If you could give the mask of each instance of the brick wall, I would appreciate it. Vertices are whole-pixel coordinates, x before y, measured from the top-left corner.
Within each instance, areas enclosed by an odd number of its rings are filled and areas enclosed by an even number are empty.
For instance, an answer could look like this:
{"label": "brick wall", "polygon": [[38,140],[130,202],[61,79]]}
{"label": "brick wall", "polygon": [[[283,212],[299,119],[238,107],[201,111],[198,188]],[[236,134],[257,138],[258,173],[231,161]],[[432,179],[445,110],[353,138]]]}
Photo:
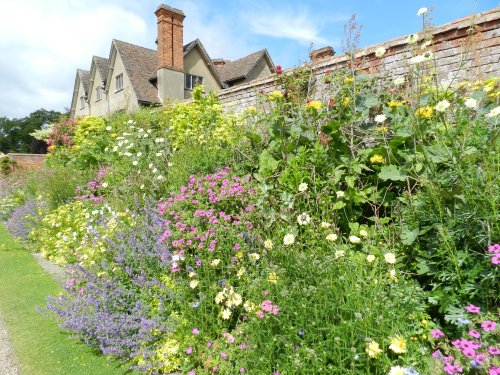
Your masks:
{"label": "brick wall", "polygon": [[[428,49],[434,53],[439,81],[447,83],[469,77],[476,79],[494,76],[500,76],[500,6],[489,11],[476,15],[465,17],[432,29],[433,43]],[[403,75],[409,70],[410,46],[406,43],[407,35],[358,50],[355,54],[357,69],[374,74],[382,74],[388,77],[395,77]],[[219,92],[219,99],[222,104],[238,111],[257,104],[257,95],[259,91],[269,92],[278,88],[275,82],[275,75],[262,80],[254,81],[248,84],[226,89]],[[347,67],[350,59],[345,55],[338,55],[317,63],[309,64],[317,79],[315,98],[321,98],[326,90],[322,79],[326,72]],[[376,58],[375,49],[382,45],[387,51],[382,58]]]}
{"label": "brick wall", "polygon": [[42,167],[45,159],[45,154],[23,154],[11,153],[6,155],[11,159],[15,160],[16,163],[15,168],[29,169],[34,168],[38,168]]}

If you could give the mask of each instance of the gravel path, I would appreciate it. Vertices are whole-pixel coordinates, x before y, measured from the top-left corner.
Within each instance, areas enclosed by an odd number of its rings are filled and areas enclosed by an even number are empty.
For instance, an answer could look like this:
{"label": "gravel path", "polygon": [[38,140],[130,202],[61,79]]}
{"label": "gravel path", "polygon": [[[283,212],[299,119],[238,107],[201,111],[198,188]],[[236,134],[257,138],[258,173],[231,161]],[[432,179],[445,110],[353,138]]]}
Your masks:
{"label": "gravel path", "polygon": [[16,360],[7,331],[4,321],[0,318],[0,375],[20,375],[17,364]]}

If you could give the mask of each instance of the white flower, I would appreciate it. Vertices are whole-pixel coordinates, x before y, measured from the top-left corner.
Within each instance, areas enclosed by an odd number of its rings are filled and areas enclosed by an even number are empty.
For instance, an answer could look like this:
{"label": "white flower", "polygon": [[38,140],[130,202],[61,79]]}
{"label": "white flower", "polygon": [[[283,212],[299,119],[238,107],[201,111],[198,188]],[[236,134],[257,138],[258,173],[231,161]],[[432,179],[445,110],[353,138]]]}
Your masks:
{"label": "white flower", "polygon": [[306,183],[301,183],[298,187],[298,191],[301,192],[305,192],[308,188],[308,184]]}
{"label": "white flower", "polygon": [[345,251],[341,250],[337,250],[335,253],[335,258],[337,259],[341,257],[345,256]]}
{"label": "white flower", "polygon": [[249,257],[252,261],[256,261],[260,259],[260,255],[257,253],[252,253],[248,255]]}
{"label": "white flower", "polygon": [[157,180],[163,180],[164,178],[164,176],[160,175],[158,177],[157,175]]}
{"label": "white flower", "polygon": [[224,309],[222,312],[222,318],[226,320],[228,320],[230,318],[231,314],[231,310],[227,309]]}
{"label": "white flower", "polygon": [[326,237],[326,240],[331,241],[336,241],[338,237],[336,234],[332,233],[330,235],[329,233]]}
{"label": "white flower", "polygon": [[219,304],[223,301],[225,297],[224,292],[220,292],[216,295],[215,300],[215,301],[218,305]]}
{"label": "white flower", "polygon": [[379,123],[383,123],[387,118],[385,115],[381,114],[376,116],[375,117],[375,122]]}
{"label": "white flower", "polygon": [[342,191],[337,191],[336,194],[337,198],[341,198],[344,197],[345,193]]}
{"label": "white flower", "polygon": [[140,157],[142,154],[142,152],[138,152],[137,155],[137,157]]}
{"label": "white flower", "polygon": [[391,278],[395,278],[396,276],[396,270],[393,269],[389,271],[391,272],[389,273]]}
{"label": "white flower", "polygon": [[210,265],[212,266],[216,266],[220,263],[220,259],[214,259],[210,261]]}
{"label": "white flower", "polygon": [[362,241],[361,240],[359,237],[352,235],[349,237],[349,241],[354,244],[358,244]]}
{"label": "white flower", "polygon": [[376,257],[374,256],[376,255],[370,254],[366,257],[368,263],[370,263],[374,261]]}
{"label": "white flower", "polygon": [[429,10],[425,7],[423,7],[419,9],[417,13],[417,16],[420,16],[426,13]]}
{"label": "white flower", "polygon": [[436,104],[435,109],[438,112],[443,112],[450,107],[450,103],[446,100],[442,100]]}
{"label": "white flower", "polygon": [[158,170],[159,169],[155,168],[151,171],[156,174],[158,171]]}
{"label": "white flower", "polygon": [[409,61],[410,64],[418,64],[423,62],[427,59],[422,55],[419,55],[412,57]]}
{"label": "white flower", "polygon": [[394,264],[396,262],[396,258],[394,254],[392,253],[386,253],[384,256],[385,261],[390,264]]}
{"label": "white flower", "polygon": [[411,34],[407,39],[407,43],[409,44],[413,44],[417,42],[419,40],[419,36],[418,33],[414,33],[416,34]]}
{"label": "white flower", "polygon": [[375,49],[375,53],[376,57],[380,57],[379,58],[383,56],[386,52],[386,49],[382,46],[380,46]]}
{"label": "white flower", "polygon": [[134,121],[132,120],[128,120],[128,122],[126,123],[130,124],[134,124]]}
{"label": "white flower", "polygon": [[294,235],[289,233],[285,235],[283,241],[285,246],[286,245],[290,245],[294,244],[295,240],[295,239]]}
{"label": "white flower", "polygon": [[487,115],[486,113],[486,117],[492,118],[498,116],[500,113],[500,106],[498,106],[494,108],[490,110],[490,111]]}
{"label": "white flower", "polygon": [[111,126],[107,126],[106,129],[107,131],[111,131],[112,129],[112,127]]}
{"label": "white flower", "polygon": [[108,187],[108,183],[107,182],[103,182],[102,185],[103,188],[107,188]]}
{"label": "white flower", "polygon": [[324,229],[331,227],[331,224],[327,222],[321,222],[320,226],[322,227],[320,228],[326,228]]}
{"label": "white flower", "polygon": [[173,163],[169,162],[167,164],[168,167],[172,167],[173,165]]}
{"label": "white flower", "polygon": [[136,160],[135,159],[132,163],[134,166],[138,165],[138,161]]}
{"label": "white flower", "polygon": [[368,235],[368,232],[365,230],[360,230],[360,233],[359,231],[360,236],[365,237],[369,236]]}
{"label": "white flower", "polygon": [[158,152],[155,154],[158,158],[158,156],[162,156],[164,154],[162,152]]}
{"label": "white flower", "polygon": [[394,85],[399,86],[404,84],[405,82],[405,77],[399,77],[394,80]]}
{"label": "white flower", "polygon": [[464,105],[468,108],[473,109],[477,108],[478,103],[477,102],[474,98],[468,98],[464,103]]}
{"label": "white flower", "polygon": [[306,213],[301,213],[297,218],[297,222],[298,220],[299,225],[305,225],[309,224],[311,220],[310,216]]}

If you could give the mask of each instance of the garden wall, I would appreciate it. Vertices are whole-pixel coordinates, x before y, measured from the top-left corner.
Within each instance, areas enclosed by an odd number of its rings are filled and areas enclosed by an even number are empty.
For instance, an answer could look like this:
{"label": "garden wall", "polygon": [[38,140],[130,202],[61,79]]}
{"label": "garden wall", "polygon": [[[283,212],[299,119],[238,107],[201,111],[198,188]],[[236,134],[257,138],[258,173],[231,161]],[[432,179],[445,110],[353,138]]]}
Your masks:
{"label": "garden wall", "polygon": [[11,159],[15,160],[16,164],[16,168],[21,168],[25,169],[32,168],[38,168],[42,167],[45,158],[45,154],[27,154],[15,153],[11,153],[6,155]]}
{"label": "garden wall", "polygon": [[[500,75],[500,6],[489,11],[459,19],[431,30],[433,43],[429,49],[434,52],[439,80],[444,83],[451,83],[460,78],[472,77],[476,79]],[[358,70],[370,73],[382,73],[387,77],[396,77],[405,74],[409,68],[410,47],[407,43],[407,35],[358,50],[355,54],[355,63]],[[219,99],[222,104],[231,107],[238,112],[256,104],[259,90],[266,92],[278,89],[274,76],[236,87],[223,90],[219,93]],[[349,57],[344,54],[334,56],[320,62],[308,64],[316,75],[316,100],[326,95],[322,77],[326,72],[346,68],[349,64]],[[382,58],[376,58],[375,49],[382,45],[387,51]]]}

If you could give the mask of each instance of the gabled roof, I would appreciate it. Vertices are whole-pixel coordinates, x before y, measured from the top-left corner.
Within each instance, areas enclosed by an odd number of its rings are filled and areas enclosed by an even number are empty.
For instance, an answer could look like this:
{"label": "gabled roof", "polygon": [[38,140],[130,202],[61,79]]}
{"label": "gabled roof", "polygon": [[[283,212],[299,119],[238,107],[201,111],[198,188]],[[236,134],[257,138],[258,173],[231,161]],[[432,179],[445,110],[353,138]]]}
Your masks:
{"label": "gabled roof", "polygon": [[109,60],[106,58],[101,57],[97,56],[93,56],[93,62],[95,62],[98,71],[100,75],[103,80],[103,82],[106,78],[109,65]]}
{"label": "gabled roof", "polygon": [[212,74],[217,81],[220,87],[224,86],[223,85],[223,80],[219,73],[218,69],[216,68],[211,59],[200,40],[197,39],[185,45],[184,46],[184,57],[188,55],[195,47],[198,47],[204,60]]}
{"label": "gabled roof", "polygon": [[81,69],[77,69],[77,79],[79,78],[82,84],[85,91],[87,92],[89,87],[90,79],[90,72],[86,70]]}
{"label": "gabled roof", "polygon": [[245,79],[250,73],[257,65],[261,59],[265,58],[267,59],[272,71],[274,71],[275,67],[273,62],[266,48],[234,61],[227,61],[226,59],[224,65],[218,66],[219,73],[225,83],[228,83],[236,80]]}
{"label": "gabled roof", "polygon": [[[157,69],[157,51],[114,39],[113,38],[110,57],[110,66],[114,65],[116,57],[113,50],[115,49],[121,59],[133,89],[139,102],[146,103],[160,103],[157,90],[153,84],[148,80]],[[110,76],[113,70],[108,69],[106,87],[109,87]]]}
{"label": "gabled roof", "polygon": [[[183,48],[184,54],[183,52],[184,57],[190,53],[197,45],[203,58],[209,69],[214,77],[217,81],[221,88],[223,85],[223,81],[216,66],[213,63],[200,40],[196,39],[184,45]],[[149,82],[154,82],[157,78],[157,73],[156,69],[149,78]]]}

